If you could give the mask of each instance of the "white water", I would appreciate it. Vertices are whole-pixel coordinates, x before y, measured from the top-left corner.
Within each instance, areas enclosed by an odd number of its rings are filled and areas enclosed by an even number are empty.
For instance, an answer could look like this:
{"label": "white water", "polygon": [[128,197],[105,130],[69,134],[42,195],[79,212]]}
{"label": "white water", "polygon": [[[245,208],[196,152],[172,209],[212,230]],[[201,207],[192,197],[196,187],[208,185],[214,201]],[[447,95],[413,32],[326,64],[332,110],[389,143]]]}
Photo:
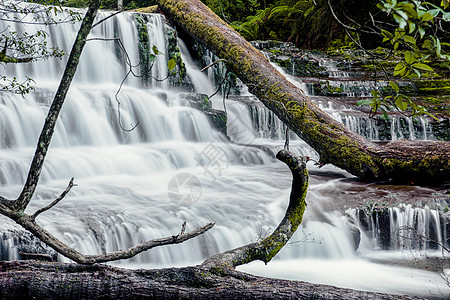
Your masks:
{"label": "white water", "polygon": [[[257,109],[259,129],[255,130],[255,120],[251,120],[248,106],[234,101],[227,102],[229,133],[231,140],[245,145],[230,143],[219,133],[213,130],[204,115],[179,98],[178,92],[165,89],[142,87],[138,79],[130,78],[119,95],[122,124],[127,128],[139,122],[139,126],[129,134],[121,130],[118,123],[118,107],[114,96],[127,69],[112,42],[90,41],[87,45],[77,72],[76,81],[71,88],[62,112],[38,189],[28,213],[46,205],[58,196],[73,176],[77,185],[59,205],[39,217],[38,222],[69,245],[86,254],[124,249],[144,240],[177,234],[183,221],[187,221],[187,230],[215,221],[215,227],[204,235],[182,244],[152,250],[127,261],[114,264],[136,268],[187,265],[197,264],[212,254],[251,242],[274,229],[283,215],[290,189],[290,170],[254,145],[263,145],[275,151],[284,145],[282,126],[278,120],[269,121],[268,113]],[[354,252],[347,219],[337,212],[341,195],[330,193],[341,184],[341,178],[322,182],[312,177],[304,223],[290,243],[267,268],[255,263],[240,269],[270,276],[312,281],[356,288],[390,292],[428,295],[418,282],[439,280],[434,273],[401,267],[395,268],[378,263],[371,263],[366,256],[374,251],[373,247],[363,252]],[[34,64],[7,67],[7,74],[28,75],[36,79],[38,90],[23,98],[7,93],[0,93],[1,130],[0,149],[0,194],[15,199],[23,185],[42,124],[62,71],[64,62],[47,61]],[[138,62],[135,24],[130,14],[121,14],[97,27],[91,36],[110,38],[116,34],[122,38],[133,65]],[[68,52],[76,33],[77,25],[59,25],[51,31],[55,41]],[[207,76],[198,72],[180,41],[190,77],[200,92],[209,92],[212,86]],[[181,173],[198,178],[202,188],[173,184]],[[314,157],[314,152],[296,139],[295,152]],[[9,238],[2,243],[9,248],[9,259],[17,258],[17,250]],[[162,32],[163,23],[156,21],[149,24],[149,32]],[[435,293],[446,289],[442,283],[430,284],[425,287]],[[157,45],[165,43],[164,34],[150,35]],[[324,171],[350,177],[347,173],[330,167]],[[274,139],[268,139],[269,123],[276,127]],[[159,72],[152,75],[164,77],[165,62],[160,62]],[[1,224],[10,224],[2,216]],[[366,239],[362,245],[371,245]]]}

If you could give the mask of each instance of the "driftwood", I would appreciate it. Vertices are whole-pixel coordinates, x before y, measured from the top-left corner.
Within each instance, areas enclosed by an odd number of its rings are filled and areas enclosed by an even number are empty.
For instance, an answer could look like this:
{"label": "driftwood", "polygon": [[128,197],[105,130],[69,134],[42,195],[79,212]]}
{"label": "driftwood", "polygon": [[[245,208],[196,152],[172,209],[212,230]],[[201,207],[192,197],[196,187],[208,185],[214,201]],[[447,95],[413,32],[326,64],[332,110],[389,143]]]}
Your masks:
{"label": "driftwood", "polygon": [[0,262],[0,299],[298,299],[419,299],[412,297],[366,292],[296,281],[264,278],[230,270],[221,270],[209,269],[199,266],[180,268],[173,268],[154,270],[128,270],[102,265],[85,266],[76,264],[49,263],[32,261],[15,261],[11,262]]}
{"label": "driftwood", "polygon": [[228,69],[235,73],[249,88],[252,93],[256,95],[261,102],[271,110],[291,129],[319,153],[321,165],[330,163],[342,168],[364,180],[368,181],[393,180],[398,182],[414,184],[440,184],[450,182],[450,142],[426,141],[398,141],[389,143],[383,146],[374,144],[361,136],[352,132],[322,111],[298,88],[291,83],[271,65],[269,61],[256,49],[216,15],[205,5],[198,0],[156,0],[164,14],[177,24],[191,36],[211,50],[221,59],[226,60]]}

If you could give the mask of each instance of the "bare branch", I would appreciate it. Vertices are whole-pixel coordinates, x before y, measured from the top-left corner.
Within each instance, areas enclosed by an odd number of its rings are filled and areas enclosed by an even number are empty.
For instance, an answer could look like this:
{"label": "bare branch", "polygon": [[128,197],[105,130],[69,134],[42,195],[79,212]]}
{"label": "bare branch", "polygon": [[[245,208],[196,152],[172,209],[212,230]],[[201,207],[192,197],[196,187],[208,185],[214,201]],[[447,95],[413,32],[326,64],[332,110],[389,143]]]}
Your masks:
{"label": "bare branch", "polygon": [[92,28],[94,28],[105,21],[123,12],[125,10],[122,10],[118,11],[104,18],[93,25],[92,24]]}
{"label": "bare branch", "polygon": [[288,150],[289,152],[289,141],[290,143],[289,136],[289,128],[290,127],[286,126],[285,135],[285,142],[284,149]]}
{"label": "bare branch", "polygon": [[74,182],[74,178],[72,177],[67,187],[59,197],[52,202],[52,203],[45,207],[40,209],[34,213],[31,217],[33,221],[35,220],[38,215],[50,209],[60,202],[69,192],[74,185],[73,180]]}
{"label": "bare branch", "polygon": [[126,250],[122,250],[103,254],[89,255],[85,255],[69,247],[43,228],[34,221],[33,216],[22,213],[16,213],[10,216],[14,221],[29,231],[40,240],[64,256],[80,264],[90,264],[107,262],[117,260],[130,258],[140,253],[159,246],[174,244],[178,244],[202,234],[212,228],[216,223],[210,223],[187,233],[182,233],[168,237],[151,240],[137,245]]}
{"label": "bare branch", "polygon": [[23,212],[29,203],[34,193],[37,186],[51,139],[53,135],[57,120],[71,83],[76,71],[79,62],[80,56],[93,23],[101,1],[91,0],[89,8],[83,20],[74,44],[69,57],[68,64],[67,64],[57,92],[47,115],[44,126],[41,132],[27,178],[26,182],[20,195],[13,205],[15,211],[19,212]]}
{"label": "bare branch", "polygon": [[207,225],[198,228],[194,230],[187,233],[181,233],[177,235],[153,240],[137,245],[126,250],[113,252],[105,254],[97,255],[89,255],[85,256],[85,260],[78,263],[85,264],[90,264],[106,262],[123,259],[131,258],[140,253],[148,250],[155,247],[173,244],[178,244],[195,237],[204,233],[213,227],[216,223],[208,223]]}
{"label": "bare branch", "polygon": [[207,69],[213,66],[218,63],[222,62],[226,62],[226,60],[224,59],[220,59],[215,61],[214,62],[200,70],[202,72]]}
{"label": "bare branch", "polygon": [[293,178],[289,204],[284,217],[278,226],[270,236],[259,242],[255,242],[223,253],[218,254],[206,260],[202,265],[210,268],[221,267],[233,268],[240,265],[248,263],[255,260],[260,260],[266,263],[270,261],[284,246],[295,232],[302,221],[304,212],[306,207],[306,203],[305,199],[308,185],[308,172],[306,168],[306,160],[302,157],[298,156],[287,150],[283,149],[277,153],[277,159],[286,163],[292,172]]}
{"label": "bare branch", "polygon": [[181,235],[185,233],[186,225],[186,221],[182,224],[182,228],[180,234]]}
{"label": "bare branch", "polygon": [[354,28],[344,23],[339,19],[335,13],[330,0],[328,0],[328,5],[332,14],[334,19],[344,28],[351,31],[355,31],[362,32],[370,34],[379,34],[376,32],[372,31],[368,31],[362,30],[361,25],[349,18],[350,20],[351,21],[357,25],[358,25],[359,28]]}

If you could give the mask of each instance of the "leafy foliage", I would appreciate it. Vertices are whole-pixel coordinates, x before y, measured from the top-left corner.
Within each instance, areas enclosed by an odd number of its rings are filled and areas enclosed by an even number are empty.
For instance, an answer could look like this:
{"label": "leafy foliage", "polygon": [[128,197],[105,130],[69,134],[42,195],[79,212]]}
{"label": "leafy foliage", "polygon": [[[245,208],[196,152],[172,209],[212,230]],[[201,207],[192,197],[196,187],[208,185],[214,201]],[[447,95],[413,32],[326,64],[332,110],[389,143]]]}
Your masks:
{"label": "leafy foliage", "polygon": [[[47,43],[47,32],[44,30],[39,30],[34,33],[23,32],[19,33],[12,30],[10,24],[18,22],[25,24],[36,24],[48,26],[68,22],[74,22],[82,20],[79,12],[63,8],[58,0],[52,1],[46,0],[30,2],[25,2],[14,0],[0,0],[0,20],[2,21],[0,27],[0,64],[17,63],[25,63],[32,62],[37,60],[53,58],[61,58],[65,53],[57,47],[49,47]],[[26,94],[33,89],[33,80],[27,77],[25,80],[21,81],[15,78],[12,79],[0,74],[0,90],[22,94]]]}
{"label": "leafy foliage", "polygon": [[[395,66],[393,76],[406,77],[415,76],[420,79],[424,72],[430,73],[434,73],[433,68],[429,65],[430,59],[450,60],[450,54],[448,50],[450,43],[441,41],[448,36],[448,23],[450,20],[450,12],[445,11],[450,3],[446,0],[441,1],[441,7],[432,3],[415,0],[397,2],[397,0],[380,0],[377,6],[381,11],[392,17],[395,24],[390,26],[390,28],[386,26],[379,28],[384,43],[387,43],[391,49],[390,54],[398,52],[401,48],[402,58]],[[370,105],[372,117],[380,108],[385,118],[387,117],[386,109],[393,108],[401,112],[405,112],[408,109],[413,116],[426,114],[435,118],[422,105],[417,105],[408,97],[400,93],[398,85],[392,81],[388,82],[396,95],[381,98],[377,92],[373,92],[373,98],[369,100],[364,100],[357,103],[359,105]]]}
{"label": "leafy foliage", "polygon": [[289,16],[292,10],[289,6],[271,6],[263,10],[258,10],[256,16],[251,16],[246,18],[245,22],[236,21],[230,24],[235,29],[248,40],[267,39],[279,39],[282,35],[281,31],[284,26],[286,16]]}

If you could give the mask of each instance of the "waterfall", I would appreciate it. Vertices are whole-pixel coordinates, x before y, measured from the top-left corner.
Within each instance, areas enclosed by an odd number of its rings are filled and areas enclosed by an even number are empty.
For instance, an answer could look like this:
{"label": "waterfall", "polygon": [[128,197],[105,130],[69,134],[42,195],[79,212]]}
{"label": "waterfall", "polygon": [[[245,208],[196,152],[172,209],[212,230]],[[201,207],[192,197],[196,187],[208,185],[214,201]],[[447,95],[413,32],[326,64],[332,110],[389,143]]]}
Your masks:
{"label": "waterfall", "polygon": [[[143,76],[138,65],[144,53],[156,45],[161,53],[151,71],[151,77],[160,78],[167,76],[168,46],[168,26],[161,15],[138,15],[131,13],[122,13],[101,23],[91,33],[61,114],[36,193],[27,211],[31,213],[53,201],[65,188],[71,177],[75,177],[76,187],[55,207],[39,216],[37,222],[70,246],[86,254],[124,249],[145,240],[179,234],[181,224],[187,220],[187,231],[210,222],[217,223],[212,230],[182,244],[153,249],[132,259],[113,264],[131,268],[180,266],[198,264],[211,255],[249,243],[263,237],[277,226],[284,213],[290,193],[291,175],[287,167],[274,159],[274,154],[284,146],[285,127],[276,117],[244,90],[226,101],[228,137],[215,130],[204,113],[194,108],[185,96],[193,90],[170,86],[169,82],[147,81],[130,76],[116,95],[122,81],[129,70],[125,54],[112,39],[120,37],[136,74]],[[423,295],[422,288],[447,291],[441,282],[434,287],[420,283],[435,279],[435,273],[374,263],[360,253],[359,245],[369,245],[361,228],[357,229],[341,211],[344,192],[352,183],[353,176],[330,165],[317,170],[310,161],[311,179],[304,222],[289,244],[267,267],[251,264],[241,269],[270,276],[336,284],[362,289]],[[0,194],[14,200],[22,188],[40,131],[66,62],[65,59],[6,66],[5,75],[21,78],[26,75],[36,79],[36,90],[24,97],[6,92],[0,93]],[[20,243],[48,252],[10,221],[1,216],[0,237],[1,259],[19,259]],[[212,75],[203,73],[183,41],[178,39],[177,44],[195,93],[210,94],[219,88],[211,81]],[[80,24],[61,24],[46,29],[50,33],[49,46],[58,45],[68,53]],[[291,149],[298,154],[317,158],[316,152],[291,133]],[[149,38],[144,52],[139,44],[143,27]],[[213,100],[213,108],[223,109],[222,95]],[[40,25],[27,25],[26,30],[30,33],[40,29]],[[342,276],[342,269],[346,270],[346,283],[335,279]],[[111,12],[99,12],[98,20],[108,17]],[[24,30],[15,22],[9,30]],[[392,286],[388,279],[404,283]],[[308,91],[303,83],[296,82],[298,86]],[[128,133],[121,128],[129,129],[136,125],[135,129]],[[411,275],[416,288],[411,290]],[[58,260],[69,261],[59,255]]]}
{"label": "waterfall", "polygon": [[371,243],[382,249],[399,250],[409,250],[414,249],[424,251],[431,249],[441,251],[445,248],[449,248],[450,235],[449,231],[450,225],[450,219],[441,211],[437,209],[431,209],[427,206],[423,207],[415,207],[410,204],[401,204],[396,207],[370,209],[352,209],[347,212],[360,229],[360,230],[366,234]]}

